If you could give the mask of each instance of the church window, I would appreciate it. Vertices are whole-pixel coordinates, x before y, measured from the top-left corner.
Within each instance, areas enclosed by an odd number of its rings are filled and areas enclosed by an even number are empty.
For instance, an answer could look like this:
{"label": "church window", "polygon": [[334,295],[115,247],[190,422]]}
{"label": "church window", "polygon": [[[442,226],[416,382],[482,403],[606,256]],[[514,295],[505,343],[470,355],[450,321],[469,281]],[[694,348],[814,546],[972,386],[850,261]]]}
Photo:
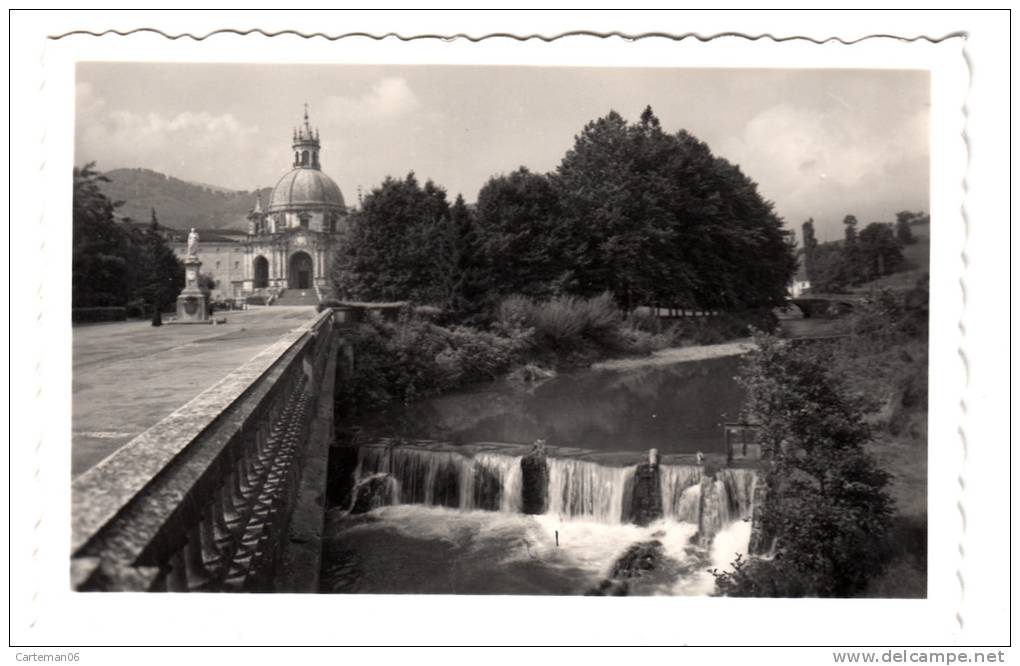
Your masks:
{"label": "church window", "polygon": [[308,229],[310,222],[310,216],[307,214],[300,214],[299,217],[299,223],[302,228]]}

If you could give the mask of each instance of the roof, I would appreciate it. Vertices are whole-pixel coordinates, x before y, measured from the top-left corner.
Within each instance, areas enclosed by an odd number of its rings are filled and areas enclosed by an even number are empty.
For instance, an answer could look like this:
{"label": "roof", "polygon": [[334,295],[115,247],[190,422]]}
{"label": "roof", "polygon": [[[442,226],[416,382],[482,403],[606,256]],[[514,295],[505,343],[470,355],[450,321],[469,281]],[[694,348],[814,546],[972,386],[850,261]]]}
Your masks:
{"label": "roof", "polygon": [[310,207],[324,207],[345,209],[344,199],[337,184],[319,169],[311,167],[297,167],[283,176],[273,190],[267,211],[270,213]]}

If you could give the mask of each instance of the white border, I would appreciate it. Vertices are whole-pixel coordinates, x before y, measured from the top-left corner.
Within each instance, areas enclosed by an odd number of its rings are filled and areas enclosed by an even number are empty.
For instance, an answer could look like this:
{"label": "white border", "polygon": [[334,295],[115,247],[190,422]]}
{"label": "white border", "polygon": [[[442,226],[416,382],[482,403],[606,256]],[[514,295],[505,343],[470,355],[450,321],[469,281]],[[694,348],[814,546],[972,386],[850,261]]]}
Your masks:
{"label": "white border", "polygon": [[[961,57],[962,39],[933,44],[871,39],[852,46],[723,37],[709,42],[576,37],[550,43],[496,39],[480,43],[351,39],[336,41],[283,37],[219,35],[200,42],[148,34],[99,38],[81,36],[45,43],[38,36],[68,27],[126,24],[81,14],[69,17],[28,17],[31,30],[12,33],[13,135],[12,227],[11,312],[19,314],[12,327],[12,412],[34,417],[11,419],[11,494],[16,500],[12,523],[11,640],[16,644],[340,643],[383,644],[662,644],[1001,644],[1009,636],[1004,601],[1004,490],[1009,488],[1002,456],[1009,442],[1001,430],[1004,410],[994,402],[1001,365],[981,364],[981,353],[1004,348],[994,309],[1003,292],[984,274],[994,250],[987,225],[993,216],[979,217],[970,201],[967,337],[971,387],[968,398],[969,459],[964,469],[958,435],[965,374],[957,354],[963,300],[959,285],[964,228],[960,213],[966,156],[961,105],[969,74]],[[72,164],[74,61],[107,59],[191,61],[512,64],[600,66],[909,67],[933,70],[932,157],[932,366],[929,455],[929,599],[924,601],[531,598],[523,597],[425,597],[109,595],[71,594],[67,589],[70,328],[64,314],[69,304],[69,174]],[[586,20],[539,31],[518,14],[471,31],[462,18],[442,16],[416,14],[417,24],[406,16],[274,17],[272,25],[335,33],[357,29],[408,34],[505,31],[554,33],[581,26],[633,32],[690,29],[705,34],[730,30],[765,32],[750,28],[746,18],[672,14],[628,28],[620,17],[601,28]],[[127,25],[156,25],[205,33],[192,18],[151,16],[128,18]],[[965,558],[960,555],[959,476],[967,469]],[[978,155],[972,145],[971,196],[1001,175],[975,176]],[[992,515],[982,501],[998,507],[998,534],[980,532]],[[847,39],[892,29],[873,26],[855,34],[844,19],[839,26]],[[246,13],[211,25],[255,25]],[[1002,131],[1002,113],[987,104],[988,123]],[[980,443],[999,441],[998,467]],[[786,29],[773,34],[797,34],[795,18],[785,16]],[[820,28],[806,34],[831,35],[833,22]],[[967,591],[962,596],[957,571],[962,569]],[[925,32],[940,35],[967,26],[956,27]],[[970,134],[979,131],[972,108]]]}

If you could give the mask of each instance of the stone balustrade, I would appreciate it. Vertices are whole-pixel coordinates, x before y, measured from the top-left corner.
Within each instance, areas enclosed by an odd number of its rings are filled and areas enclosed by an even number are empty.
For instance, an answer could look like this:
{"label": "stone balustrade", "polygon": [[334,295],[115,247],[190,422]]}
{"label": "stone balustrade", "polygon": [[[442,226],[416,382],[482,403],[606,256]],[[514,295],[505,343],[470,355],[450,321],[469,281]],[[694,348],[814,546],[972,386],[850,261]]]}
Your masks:
{"label": "stone balustrade", "polygon": [[[72,482],[72,587],[81,590],[186,591],[313,591],[317,586],[317,562],[309,563],[300,552],[319,553],[315,539],[321,534],[326,452],[332,433],[333,384],[340,341],[330,309],[287,335]],[[281,563],[302,561],[303,571],[281,571]]]}

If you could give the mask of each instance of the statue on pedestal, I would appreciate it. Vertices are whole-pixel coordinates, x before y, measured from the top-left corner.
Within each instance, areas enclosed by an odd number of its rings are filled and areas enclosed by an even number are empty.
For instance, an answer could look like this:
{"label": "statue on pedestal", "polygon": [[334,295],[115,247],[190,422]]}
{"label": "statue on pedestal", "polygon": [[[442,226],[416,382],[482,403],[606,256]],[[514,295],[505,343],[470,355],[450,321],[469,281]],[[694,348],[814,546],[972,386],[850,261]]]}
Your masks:
{"label": "statue on pedestal", "polygon": [[214,322],[209,318],[208,301],[208,294],[202,290],[199,284],[199,270],[202,264],[197,256],[199,236],[193,227],[187,236],[187,253],[182,262],[185,268],[185,286],[177,299],[177,318],[170,323],[179,324],[189,324],[194,323],[209,324]]}

